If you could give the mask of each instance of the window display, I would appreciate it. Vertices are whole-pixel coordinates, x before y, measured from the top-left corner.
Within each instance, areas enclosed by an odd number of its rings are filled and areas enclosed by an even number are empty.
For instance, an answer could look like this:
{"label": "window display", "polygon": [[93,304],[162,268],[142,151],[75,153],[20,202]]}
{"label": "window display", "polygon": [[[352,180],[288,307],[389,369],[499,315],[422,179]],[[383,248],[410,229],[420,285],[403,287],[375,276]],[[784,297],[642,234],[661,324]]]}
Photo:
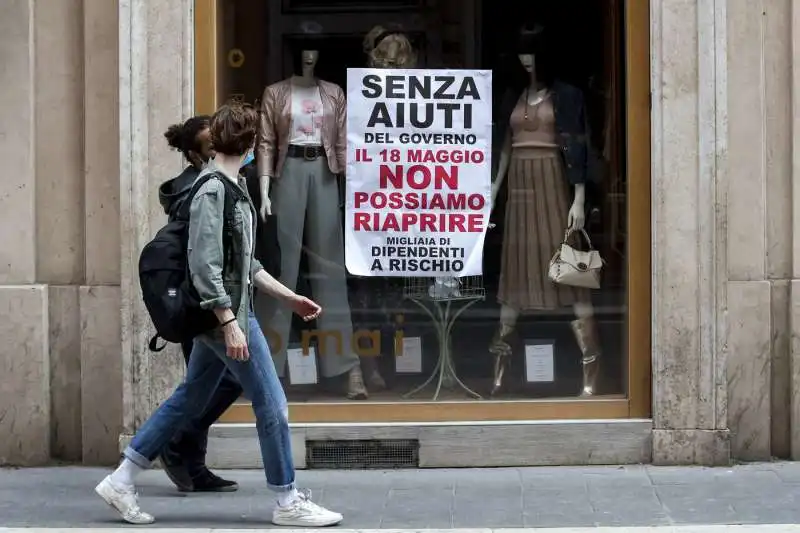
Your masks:
{"label": "window display", "polygon": [[[265,224],[272,224],[276,231],[266,232],[280,252],[279,280],[322,304],[324,312],[314,324],[295,322],[267,297],[256,296],[255,308],[291,402],[497,401],[566,398],[622,398],[626,394],[627,348],[626,342],[627,192],[625,158],[622,4],[616,0],[585,2],[542,2],[519,14],[505,1],[441,1],[433,8],[406,7],[390,13],[363,3],[363,13],[318,9],[301,16],[237,0],[228,3],[225,46],[246,51],[247,63],[228,70],[225,96],[236,93],[259,103],[262,115],[257,157],[258,175],[250,188]],[[492,72],[490,146],[485,151],[491,180],[479,275],[460,276],[456,271],[408,278],[356,275],[345,267],[347,140],[347,68],[445,70],[456,68]],[[259,17],[272,17],[272,33],[238,31]],[[375,138],[370,154],[394,148],[388,139]],[[276,247],[264,237],[258,246],[261,255]],[[468,28],[478,27],[468,16],[482,21],[473,41]],[[445,149],[467,148],[451,141],[443,140]],[[464,128],[453,128],[452,135],[465,135]]]}

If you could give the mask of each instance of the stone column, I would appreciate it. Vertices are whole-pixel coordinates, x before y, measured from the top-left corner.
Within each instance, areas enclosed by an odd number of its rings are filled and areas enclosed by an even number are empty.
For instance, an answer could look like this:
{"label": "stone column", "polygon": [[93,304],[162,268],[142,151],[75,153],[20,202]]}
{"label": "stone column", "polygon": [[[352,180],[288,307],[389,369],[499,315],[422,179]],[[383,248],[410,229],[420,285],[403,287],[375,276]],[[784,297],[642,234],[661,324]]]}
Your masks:
{"label": "stone column", "polygon": [[[42,13],[33,2],[26,0],[11,0],[3,4],[3,15],[0,19],[0,47],[3,51],[3,67],[0,73],[0,158],[5,162],[0,200],[0,313],[3,319],[0,323],[0,371],[4,377],[0,384],[0,464],[34,465],[46,462],[50,458],[51,432],[51,413],[49,337],[48,286],[38,282],[39,277],[70,279],[81,270],[80,252],[66,249],[76,228],[73,218],[56,204],[48,214],[36,209],[44,198],[73,197],[80,186],[79,177],[72,168],[65,169],[60,185],[56,180],[54,164],[58,156],[64,156],[67,168],[74,159],[76,146],[68,139],[55,148],[50,159],[43,161],[40,140],[56,141],[41,131],[64,119],[67,127],[76,125],[69,111],[63,112],[56,107],[68,103],[69,96],[64,93],[64,68],[55,68],[51,87],[41,83],[42,68],[71,56],[71,51],[59,50],[61,55],[47,57],[43,53],[47,37],[38,33]],[[37,230],[43,223],[52,225],[53,247],[47,250],[37,245]],[[49,97],[53,108],[51,113],[39,113],[35,104],[40,96]],[[66,362],[52,373],[58,376],[64,367],[75,366]],[[64,247],[55,242],[60,238],[67,239]],[[70,424],[75,425],[75,417],[67,415]]]}
{"label": "stone column", "polygon": [[192,114],[193,102],[192,85],[193,67],[193,0],[154,2],[146,0],[119,0],[119,114],[120,149],[119,182],[121,197],[122,358],[124,434],[132,434],[152,411],[174,388],[182,377],[184,361],[174,353],[150,354],[146,344],[153,333],[150,321],[142,302],[138,281],[138,259],[141,249],[166,220],[158,203],[157,188],[160,183],[178,174],[183,166],[181,156],[169,150],[163,134],[169,125],[183,120]]}
{"label": "stone column", "polygon": [[788,453],[789,333],[789,283],[792,267],[792,254],[790,245],[792,128],[791,119],[791,0],[766,0],[759,2],[727,2],[727,107],[728,111],[727,152],[727,343],[728,422],[731,433],[732,458],[739,460],[768,460],[774,455],[785,457]]}
{"label": "stone column", "polygon": [[651,0],[652,113],[653,341],[653,462],[657,464],[695,463],[718,464],[729,461],[724,341],[725,273],[726,176],[725,171],[727,115],[726,102],[726,2],[714,0]]}
{"label": "stone column", "polygon": [[121,423],[121,391],[119,363],[119,282],[117,148],[116,4],[107,0],[66,0],[55,2],[13,0],[5,4],[0,29],[5,61],[1,76],[3,97],[0,112],[1,155],[6,165],[0,201],[0,238],[5,245],[0,253],[0,307],[4,308],[0,357],[5,378],[0,386],[0,432],[0,463],[39,464],[54,458],[103,465],[116,461],[116,445]]}
{"label": "stone column", "polygon": [[115,464],[118,460],[118,440],[122,425],[122,365],[119,353],[121,339],[120,310],[120,186],[118,176],[119,161],[118,82],[118,11],[116,1],[100,0],[83,0],[83,44],[84,64],[83,75],[85,163],[83,197],[83,225],[85,233],[85,278],[79,290],[81,345],[81,386],[83,401],[83,461],[87,464]]}
{"label": "stone column", "polygon": [[789,113],[793,135],[791,142],[791,178],[793,186],[791,190],[791,231],[792,269],[789,294],[790,328],[791,337],[789,358],[790,400],[789,418],[790,438],[790,455],[793,460],[800,460],[800,134],[800,67],[800,0],[792,0],[790,13],[791,37],[789,44],[791,57],[791,102]]}
{"label": "stone column", "polygon": [[762,460],[789,454],[791,372],[789,348],[790,316],[789,307],[793,260],[789,237],[792,226],[792,4],[792,0],[654,0],[653,6],[653,121],[654,155],[653,175],[654,259],[654,463],[722,464],[736,460]]}

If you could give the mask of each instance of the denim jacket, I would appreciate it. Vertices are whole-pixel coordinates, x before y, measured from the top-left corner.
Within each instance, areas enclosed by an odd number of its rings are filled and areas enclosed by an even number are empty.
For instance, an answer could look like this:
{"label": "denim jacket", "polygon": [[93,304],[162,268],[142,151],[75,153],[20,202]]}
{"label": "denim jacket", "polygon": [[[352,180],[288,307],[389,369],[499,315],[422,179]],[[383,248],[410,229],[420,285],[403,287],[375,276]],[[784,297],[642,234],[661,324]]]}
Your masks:
{"label": "denim jacket", "polygon": [[[244,193],[244,198],[235,204],[233,229],[227,265],[224,260],[223,239],[223,220],[225,187],[219,179],[210,179],[198,190],[191,203],[188,243],[188,261],[192,282],[201,299],[201,306],[206,309],[229,308],[233,311],[245,335],[249,335],[248,317],[253,295],[253,279],[256,273],[262,269],[260,262],[254,257],[254,244],[256,212],[243,185],[239,183]],[[202,176],[211,172],[225,173],[213,161],[199,174]]]}
{"label": "denim jacket", "polygon": [[[591,143],[591,135],[583,93],[579,88],[556,80],[551,87],[559,148],[563,157],[566,177],[571,185],[600,182],[601,174],[598,156]],[[495,120],[493,147],[495,151],[501,150],[509,125],[509,120],[523,89],[509,89],[504,96]],[[498,153],[493,155],[493,161],[499,161]]]}

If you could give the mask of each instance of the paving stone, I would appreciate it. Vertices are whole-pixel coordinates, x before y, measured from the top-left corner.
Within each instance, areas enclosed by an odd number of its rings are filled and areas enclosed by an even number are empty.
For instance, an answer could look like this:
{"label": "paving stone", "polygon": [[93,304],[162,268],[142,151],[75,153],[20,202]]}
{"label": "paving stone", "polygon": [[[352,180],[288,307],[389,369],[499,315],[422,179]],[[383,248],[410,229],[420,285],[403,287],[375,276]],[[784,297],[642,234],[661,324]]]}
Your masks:
{"label": "paving stone", "polygon": [[521,486],[513,486],[489,490],[485,490],[479,484],[466,487],[462,484],[457,486],[455,494],[454,517],[454,527],[492,527],[515,528],[524,526],[523,513],[523,492]]}
{"label": "paving stone", "polygon": [[[789,463],[762,463],[727,468],[619,467],[563,468],[364,471],[299,471],[298,485],[312,488],[316,501],[346,514],[344,528],[528,528],[631,527],[712,524],[800,524],[800,465]],[[119,527],[117,518],[93,493],[92,488],[109,470],[71,467],[58,469],[0,470],[0,524],[9,527]],[[139,486],[143,507],[156,515],[160,527],[191,528],[267,528],[273,502],[260,471],[236,471],[223,474],[240,482],[239,492],[226,494],[183,494],[176,491],[160,470],[143,473]]]}
{"label": "paving stone", "polygon": [[446,528],[453,527],[454,490],[450,489],[431,489],[423,485],[412,489],[390,489],[386,505],[383,509],[381,527],[390,528]]}

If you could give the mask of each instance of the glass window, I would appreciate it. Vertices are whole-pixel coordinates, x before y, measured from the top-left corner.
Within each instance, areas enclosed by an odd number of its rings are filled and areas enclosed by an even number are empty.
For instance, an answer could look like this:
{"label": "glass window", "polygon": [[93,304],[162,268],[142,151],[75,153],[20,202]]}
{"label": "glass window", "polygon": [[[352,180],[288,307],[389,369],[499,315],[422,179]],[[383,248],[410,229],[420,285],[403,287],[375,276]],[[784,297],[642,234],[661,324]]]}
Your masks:
{"label": "glass window", "polygon": [[[220,59],[234,54],[240,61],[221,59],[217,84],[220,99],[235,95],[260,103],[266,87],[303,75],[302,50],[317,50],[304,71],[328,83],[322,90],[295,82],[296,94],[324,110],[326,94],[335,85],[345,91],[347,67],[390,67],[490,69],[493,74],[492,179],[504,168],[483,250],[483,275],[453,279],[356,277],[344,269],[344,186],[328,165],[309,163],[330,158],[331,142],[321,131],[328,116],[315,116],[299,131],[298,103],[284,93],[272,111],[277,169],[269,187],[273,213],[259,228],[259,251],[266,265],[280,255],[278,279],[322,304],[325,318],[309,325],[290,318],[264,297],[257,298],[256,309],[291,402],[302,404],[352,402],[502,401],[626,399],[629,378],[627,273],[629,265],[626,71],[624,4],[622,0],[541,0],[522,10],[513,0],[443,0],[435,3],[404,1],[321,2],[302,0],[226,0],[220,6]],[[562,247],[569,220],[578,218],[585,231],[575,231],[567,243],[577,251],[595,250],[603,262],[598,289],[554,283],[549,275],[551,259]],[[375,38],[387,33],[401,52],[397,62],[387,61],[387,46],[374,51]],[[249,176],[254,200],[261,196],[255,166]],[[290,10],[314,8],[300,20]],[[566,257],[578,271],[586,265]],[[443,316],[458,316],[449,327]],[[321,175],[307,176],[311,166]]]}

